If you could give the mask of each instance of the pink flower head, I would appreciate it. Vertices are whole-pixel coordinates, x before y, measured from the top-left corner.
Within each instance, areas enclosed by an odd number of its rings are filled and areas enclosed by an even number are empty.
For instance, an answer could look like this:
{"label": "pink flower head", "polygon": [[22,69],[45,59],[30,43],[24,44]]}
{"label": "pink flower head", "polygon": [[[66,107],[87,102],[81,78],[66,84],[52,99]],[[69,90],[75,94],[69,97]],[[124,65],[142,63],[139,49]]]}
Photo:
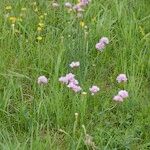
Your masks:
{"label": "pink flower head", "polygon": [[62,76],[62,77],[59,78],[59,81],[65,84],[68,84],[68,79],[67,78]]}
{"label": "pink flower head", "polygon": [[95,47],[96,47],[96,49],[101,51],[105,48],[105,44],[103,43],[97,43]]}
{"label": "pink flower head", "polygon": [[80,0],[80,5],[85,6],[89,3],[89,0]]}
{"label": "pink flower head", "polygon": [[125,90],[120,90],[118,93],[118,95],[122,97],[123,99],[128,97],[129,96],[127,91]]}
{"label": "pink flower head", "polygon": [[90,91],[92,95],[93,95],[99,91],[100,91],[99,87],[93,85],[91,88],[89,88]]}
{"label": "pink flower head", "polygon": [[78,85],[79,84],[78,80],[74,79],[73,79],[69,81],[71,82],[69,83],[74,83],[72,84]]}
{"label": "pink flower head", "polygon": [[75,76],[74,74],[70,73],[68,74],[66,74],[66,79],[69,81],[73,80]]}
{"label": "pink flower head", "polygon": [[102,37],[99,42],[104,44],[106,44],[104,45],[109,44],[109,39],[106,37]]}
{"label": "pink flower head", "polygon": [[123,98],[121,96],[117,95],[116,96],[115,95],[113,99],[114,101],[123,102]]}
{"label": "pink flower head", "polygon": [[71,68],[75,68],[80,66],[80,62],[72,62],[70,65]]}
{"label": "pink flower head", "polygon": [[71,88],[74,92],[78,92],[82,90],[81,87],[71,82],[70,82],[67,87]]}
{"label": "pink flower head", "polygon": [[126,82],[127,82],[127,78],[125,74],[122,74],[118,75],[119,76],[115,79],[119,82],[117,83]]}
{"label": "pink flower head", "polygon": [[72,4],[70,2],[66,2],[65,5],[65,7],[70,8],[72,8]]}
{"label": "pink flower head", "polygon": [[83,12],[85,10],[80,6],[82,5],[78,4],[76,5],[72,8],[78,12]]}
{"label": "pink flower head", "polygon": [[38,84],[47,84],[48,83],[48,79],[44,76],[40,76],[39,78],[38,76],[38,82],[37,80]]}

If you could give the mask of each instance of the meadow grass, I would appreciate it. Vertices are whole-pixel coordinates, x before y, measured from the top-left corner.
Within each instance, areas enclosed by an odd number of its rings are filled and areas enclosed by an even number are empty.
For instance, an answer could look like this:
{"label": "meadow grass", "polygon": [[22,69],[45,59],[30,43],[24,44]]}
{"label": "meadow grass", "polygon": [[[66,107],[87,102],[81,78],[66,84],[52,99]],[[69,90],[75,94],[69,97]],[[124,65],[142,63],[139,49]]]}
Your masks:
{"label": "meadow grass", "polygon": [[[52,8],[52,1],[46,0],[37,0],[36,2],[31,0],[0,0],[0,121],[0,149],[5,150],[25,150],[29,149],[36,150],[82,150],[86,149],[115,150],[150,150],[150,50],[150,0],[92,0],[83,13],[83,18],[77,18],[75,12],[68,13],[67,8],[64,8],[64,0],[59,1],[60,8]],[[74,73],[84,91],[87,95],[73,92],[58,81],[59,77],[70,72]],[[117,103],[112,100],[114,95],[124,87],[129,93],[129,98],[122,103]],[[95,45],[102,36],[108,37],[110,42],[102,52],[96,50]],[[128,82],[123,85],[116,83],[116,77],[121,73],[125,73],[128,78]],[[37,78],[41,75],[45,75],[49,80],[48,85],[37,85]],[[100,92],[91,97],[89,89],[92,85],[96,85],[100,87]],[[80,67],[77,69],[70,69],[69,64],[73,61],[80,61]],[[77,1],[70,0],[73,4]]]}

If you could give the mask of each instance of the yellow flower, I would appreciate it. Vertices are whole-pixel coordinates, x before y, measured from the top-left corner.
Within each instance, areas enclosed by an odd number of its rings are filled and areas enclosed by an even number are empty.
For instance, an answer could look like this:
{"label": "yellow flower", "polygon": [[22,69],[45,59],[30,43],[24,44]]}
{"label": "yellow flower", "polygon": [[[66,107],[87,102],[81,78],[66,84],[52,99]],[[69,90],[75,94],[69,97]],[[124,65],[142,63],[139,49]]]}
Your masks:
{"label": "yellow flower", "polygon": [[7,10],[11,10],[12,8],[12,6],[8,5],[10,6],[6,6],[5,9]]}
{"label": "yellow flower", "polygon": [[38,41],[41,41],[42,39],[41,35],[40,37],[39,35],[37,38]]}
{"label": "yellow flower", "polygon": [[85,23],[82,21],[80,21],[80,26],[83,27],[85,26]]}
{"label": "yellow flower", "polygon": [[37,27],[37,31],[42,31],[42,28],[41,27]]}
{"label": "yellow flower", "polygon": [[45,26],[43,22],[42,24],[41,21],[38,25],[42,28]]}
{"label": "yellow flower", "polygon": [[9,20],[13,23],[15,23],[17,19],[16,17],[12,16],[8,18],[10,19]]}

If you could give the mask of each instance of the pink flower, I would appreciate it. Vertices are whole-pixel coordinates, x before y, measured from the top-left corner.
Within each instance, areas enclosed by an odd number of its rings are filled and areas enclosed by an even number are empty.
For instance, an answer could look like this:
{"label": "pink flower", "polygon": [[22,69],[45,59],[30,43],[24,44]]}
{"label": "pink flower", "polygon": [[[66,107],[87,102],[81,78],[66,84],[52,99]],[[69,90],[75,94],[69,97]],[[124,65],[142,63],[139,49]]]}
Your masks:
{"label": "pink flower", "polygon": [[59,78],[59,81],[65,84],[68,84],[68,79],[67,78],[62,76],[62,77]]}
{"label": "pink flower", "polygon": [[96,49],[101,51],[105,48],[105,44],[103,43],[97,43],[95,47],[96,47]]}
{"label": "pink flower", "polygon": [[80,6],[82,5],[78,4],[76,5],[72,8],[78,12],[83,12],[85,10]]}
{"label": "pink flower", "polygon": [[69,81],[71,82],[69,83],[74,83],[72,84],[78,85],[79,84],[78,80],[74,79],[73,79]]}
{"label": "pink flower", "polygon": [[48,79],[44,76],[40,76],[39,78],[38,76],[38,82],[37,80],[38,84],[47,84],[48,83]]}
{"label": "pink flower", "polygon": [[114,101],[123,102],[123,98],[121,96],[117,95],[116,96],[115,95],[113,99]]}
{"label": "pink flower", "polygon": [[68,74],[66,74],[66,79],[69,81],[73,80],[75,76],[74,74],[70,73]]}
{"label": "pink flower", "polygon": [[89,88],[90,91],[92,95],[93,95],[99,91],[100,91],[99,87],[93,85],[91,88]]}
{"label": "pink flower", "polygon": [[125,74],[122,74],[118,75],[119,76],[115,79],[119,82],[117,83],[126,82],[127,82],[127,78]]}
{"label": "pink flower", "polygon": [[85,6],[89,3],[89,0],[80,0],[80,5]]}
{"label": "pink flower", "polygon": [[70,82],[67,87],[71,88],[74,92],[78,92],[82,90],[81,87],[71,82]]}
{"label": "pink flower", "polygon": [[122,97],[123,99],[128,97],[129,96],[127,91],[125,90],[120,90],[118,93],[118,95]]}
{"label": "pink flower", "polygon": [[99,42],[104,44],[106,44],[104,45],[109,44],[109,39],[106,37],[102,37]]}
{"label": "pink flower", "polygon": [[71,68],[75,68],[80,66],[80,62],[72,62],[70,65]]}
{"label": "pink flower", "polygon": [[66,2],[65,5],[65,7],[70,8],[72,7],[72,4],[70,2]]}

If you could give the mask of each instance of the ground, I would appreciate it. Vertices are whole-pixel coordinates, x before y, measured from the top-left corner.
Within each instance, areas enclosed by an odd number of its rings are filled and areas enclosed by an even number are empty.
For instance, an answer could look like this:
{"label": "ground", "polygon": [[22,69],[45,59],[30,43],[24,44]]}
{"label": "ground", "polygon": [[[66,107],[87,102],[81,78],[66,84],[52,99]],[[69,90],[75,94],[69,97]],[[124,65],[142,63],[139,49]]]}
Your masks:
{"label": "ground", "polygon": [[[61,0],[56,3],[50,0],[39,0],[35,1],[21,0],[1,0],[0,3],[0,121],[0,149],[5,150],[74,150],[98,149],[103,150],[150,150],[150,47],[150,0],[93,0],[83,8],[84,12],[79,13],[64,6],[66,1]],[[76,93],[63,84],[59,82],[59,78],[70,72],[74,74],[79,83],[83,90]],[[117,102],[112,99],[120,90],[124,90],[128,91],[129,97],[122,102]],[[101,37],[106,37],[110,40],[103,50],[97,50],[95,46]],[[127,77],[127,82],[119,83],[116,81],[117,75],[124,73]],[[38,77],[43,75],[48,79],[48,84],[37,84]],[[100,90],[95,95],[91,95],[89,88],[93,85],[99,86]],[[70,68],[69,65],[72,61],[79,61],[81,65],[77,68]],[[67,0],[73,4],[78,4],[75,0]]]}

